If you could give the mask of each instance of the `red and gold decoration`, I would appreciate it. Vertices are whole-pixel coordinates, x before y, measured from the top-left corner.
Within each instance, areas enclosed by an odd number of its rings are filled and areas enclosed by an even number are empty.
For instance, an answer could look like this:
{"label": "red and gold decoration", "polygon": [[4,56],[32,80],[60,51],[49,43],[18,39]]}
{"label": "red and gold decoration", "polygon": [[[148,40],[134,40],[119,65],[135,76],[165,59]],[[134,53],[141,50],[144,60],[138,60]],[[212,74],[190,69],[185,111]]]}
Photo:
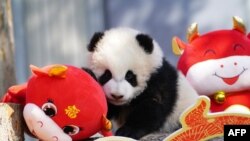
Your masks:
{"label": "red and gold decoration", "polygon": [[209,113],[210,105],[210,101],[208,97],[204,96],[200,96],[200,97],[197,102],[193,107],[191,107],[184,112],[180,119],[182,126],[182,128],[173,133],[165,139],[163,140],[166,141],[203,141],[215,138],[216,137],[222,137],[223,135],[224,129],[224,125],[249,125],[250,123],[250,115],[248,114],[231,113],[221,112],[213,113]]}

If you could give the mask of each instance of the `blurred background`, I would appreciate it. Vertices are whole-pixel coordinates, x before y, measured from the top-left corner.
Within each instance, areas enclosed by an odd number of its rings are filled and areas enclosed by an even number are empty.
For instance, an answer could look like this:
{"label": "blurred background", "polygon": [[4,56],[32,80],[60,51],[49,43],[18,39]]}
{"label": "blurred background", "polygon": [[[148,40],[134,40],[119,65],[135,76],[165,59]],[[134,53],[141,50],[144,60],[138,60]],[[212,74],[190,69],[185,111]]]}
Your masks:
{"label": "blurred background", "polygon": [[175,66],[178,57],[173,54],[171,48],[171,40],[173,36],[177,36],[186,41],[186,31],[188,26],[193,22],[197,22],[199,26],[199,32],[202,34],[213,30],[222,29],[228,29],[232,28],[232,16],[238,15],[245,21],[246,25],[250,30],[250,17],[248,13],[250,13],[250,1],[242,0],[182,0],[12,0],[12,4],[15,40],[16,72],[18,83],[25,82],[30,74],[28,65],[31,64],[41,67],[45,65],[56,63],[70,64],[81,67],[86,65],[86,47],[92,35],[97,31],[103,31],[112,27],[123,26],[131,27],[142,31],[152,36],[160,45],[164,51],[166,58]]}
{"label": "blurred background", "polygon": [[193,22],[197,22],[199,26],[199,31],[201,34],[219,29],[232,29],[232,16],[240,16],[245,22],[247,28],[250,29],[250,1],[244,0],[171,0],[12,0],[12,4],[15,44],[15,58],[17,82],[21,83],[26,81],[30,74],[28,65],[31,64],[41,67],[45,65],[59,63],[74,65],[80,67],[86,65],[86,47],[92,35],[97,31],[103,31],[107,29],[119,26],[125,26],[134,28],[142,31],[152,36],[161,46],[165,54],[166,59],[175,66],[178,59],[172,52],[171,45],[171,40],[173,36],[179,36],[182,40],[186,41],[186,31],[188,26]]}

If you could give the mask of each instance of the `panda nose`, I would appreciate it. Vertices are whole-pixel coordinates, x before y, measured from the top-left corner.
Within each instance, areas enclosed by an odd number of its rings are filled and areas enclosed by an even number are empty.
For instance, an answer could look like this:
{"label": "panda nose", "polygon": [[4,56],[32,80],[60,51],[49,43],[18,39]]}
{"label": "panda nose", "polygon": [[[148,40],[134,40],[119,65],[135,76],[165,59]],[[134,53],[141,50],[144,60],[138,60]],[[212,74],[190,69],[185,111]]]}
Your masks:
{"label": "panda nose", "polygon": [[111,94],[111,95],[114,99],[118,100],[124,97],[123,95],[119,95]]}

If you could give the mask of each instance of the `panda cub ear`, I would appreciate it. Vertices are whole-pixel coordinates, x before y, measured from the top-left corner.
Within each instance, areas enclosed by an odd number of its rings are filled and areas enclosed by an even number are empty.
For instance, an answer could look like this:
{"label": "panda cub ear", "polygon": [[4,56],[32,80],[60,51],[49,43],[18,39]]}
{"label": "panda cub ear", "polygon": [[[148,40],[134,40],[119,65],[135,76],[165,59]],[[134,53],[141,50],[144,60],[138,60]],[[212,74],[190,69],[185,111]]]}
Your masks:
{"label": "panda cub ear", "polygon": [[88,51],[93,52],[95,50],[96,46],[96,45],[102,38],[104,34],[103,32],[96,32],[92,37],[90,41],[90,42],[87,47],[88,49]]}
{"label": "panda cub ear", "polygon": [[84,67],[80,68],[89,74],[89,75],[97,81],[97,78],[92,70],[88,68]]}
{"label": "panda cub ear", "polygon": [[151,54],[153,50],[153,39],[149,36],[145,34],[138,34],[136,37],[136,39],[141,47],[145,50],[146,53]]}

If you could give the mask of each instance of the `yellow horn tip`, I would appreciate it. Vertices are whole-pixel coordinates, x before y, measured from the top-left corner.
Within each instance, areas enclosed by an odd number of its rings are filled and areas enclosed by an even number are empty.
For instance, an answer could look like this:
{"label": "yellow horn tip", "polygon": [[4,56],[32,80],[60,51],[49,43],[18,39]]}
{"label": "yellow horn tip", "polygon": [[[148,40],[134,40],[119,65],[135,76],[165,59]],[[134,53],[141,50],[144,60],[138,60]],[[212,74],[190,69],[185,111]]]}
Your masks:
{"label": "yellow horn tip", "polygon": [[196,23],[192,23],[187,30],[187,39],[189,43],[197,37],[199,36],[198,29],[198,24]]}
{"label": "yellow horn tip", "polygon": [[180,48],[177,42],[175,36],[172,40],[172,50],[175,55],[179,56],[183,53],[183,49],[180,49]]}
{"label": "yellow horn tip", "polygon": [[237,16],[233,16],[233,29],[235,29],[245,34],[246,32],[246,30],[244,22],[241,18]]}
{"label": "yellow horn tip", "polygon": [[53,67],[49,70],[48,74],[50,77],[54,76],[62,78],[65,78],[65,74],[67,70],[67,67],[63,65],[54,65],[56,66],[51,66]]}
{"label": "yellow horn tip", "polygon": [[110,131],[112,129],[112,125],[111,121],[106,118],[107,117],[103,115],[102,118],[103,129],[107,131]]}

